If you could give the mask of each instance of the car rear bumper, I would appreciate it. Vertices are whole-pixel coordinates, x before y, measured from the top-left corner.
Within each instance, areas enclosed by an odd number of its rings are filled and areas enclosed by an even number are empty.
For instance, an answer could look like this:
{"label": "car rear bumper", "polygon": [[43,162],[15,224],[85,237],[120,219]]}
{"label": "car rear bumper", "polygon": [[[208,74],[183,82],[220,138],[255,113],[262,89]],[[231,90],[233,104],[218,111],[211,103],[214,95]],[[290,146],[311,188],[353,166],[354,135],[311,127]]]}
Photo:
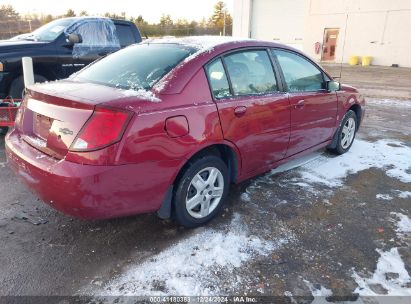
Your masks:
{"label": "car rear bumper", "polygon": [[32,147],[22,140],[14,129],[6,138],[6,152],[8,160],[10,166],[23,180],[45,203],[66,214],[81,218],[92,219],[100,219],[124,216],[155,211],[159,209],[165,197],[168,188],[173,180],[180,161],[176,160],[112,166],[103,166],[83,165],[63,160],[54,159]]}

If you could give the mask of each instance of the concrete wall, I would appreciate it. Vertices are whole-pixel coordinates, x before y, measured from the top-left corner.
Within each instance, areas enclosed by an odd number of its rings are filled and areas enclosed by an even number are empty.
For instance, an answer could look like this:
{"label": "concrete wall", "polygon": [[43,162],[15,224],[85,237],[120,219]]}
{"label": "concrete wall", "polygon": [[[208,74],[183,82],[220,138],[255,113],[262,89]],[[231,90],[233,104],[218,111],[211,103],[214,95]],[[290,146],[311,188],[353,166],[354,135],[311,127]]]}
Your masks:
{"label": "concrete wall", "polygon": [[309,55],[317,60],[321,60],[321,54],[315,54],[314,45],[317,42],[323,43],[324,28],[339,28],[339,33],[336,50],[335,62],[348,62],[349,57],[353,55],[366,55],[373,56],[373,65],[385,65],[398,64],[405,67],[411,67],[411,40],[409,36],[411,32],[411,0],[234,0],[233,36],[248,37],[273,41],[273,40],[302,49]]}
{"label": "concrete wall", "polygon": [[335,62],[348,62],[349,57],[353,55],[366,55],[373,56],[373,65],[385,65],[398,64],[402,66],[411,67],[411,41],[408,37],[411,32],[411,0],[394,0],[390,1],[384,0],[311,0],[305,27],[304,42],[304,51],[317,60],[321,60],[321,54],[315,54],[314,49],[315,42],[323,42],[324,28],[340,28],[337,44]]}

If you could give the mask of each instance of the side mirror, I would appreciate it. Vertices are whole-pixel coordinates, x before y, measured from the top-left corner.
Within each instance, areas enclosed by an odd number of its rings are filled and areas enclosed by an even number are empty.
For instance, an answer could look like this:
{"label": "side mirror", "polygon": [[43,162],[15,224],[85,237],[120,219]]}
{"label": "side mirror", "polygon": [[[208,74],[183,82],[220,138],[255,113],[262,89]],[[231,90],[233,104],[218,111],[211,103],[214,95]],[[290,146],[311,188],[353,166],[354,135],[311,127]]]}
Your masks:
{"label": "side mirror", "polygon": [[72,45],[79,43],[82,43],[82,39],[81,35],[73,33],[72,33],[70,34],[69,34],[67,38],[67,42],[71,44]]}
{"label": "side mirror", "polygon": [[326,90],[331,92],[335,91],[339,91],[341,88],[341,86],[339,82],[333,81],[327,81],[326,84]]}

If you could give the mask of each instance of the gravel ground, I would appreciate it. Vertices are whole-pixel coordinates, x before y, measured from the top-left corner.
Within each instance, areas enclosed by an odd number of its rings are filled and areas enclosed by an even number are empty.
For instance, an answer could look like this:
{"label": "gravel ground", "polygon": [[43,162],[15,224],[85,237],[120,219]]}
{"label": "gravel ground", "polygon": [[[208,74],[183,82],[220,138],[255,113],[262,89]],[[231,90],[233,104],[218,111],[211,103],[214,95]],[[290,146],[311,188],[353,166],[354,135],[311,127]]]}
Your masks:
{"label": "gravel ground", "polygon": [[[357,299],[357,295],[368,296],[382,295],[411,296],[411,219],[411,69],[372,67],[366,68],[344,66],[342,74],[344,82],[358,87],[368,98],[366,117],[352,150],[342,157],[333,157],[322,150],[267,174],[234,186],[223,214],[207,226],[192,230],[183,229],[172,222],[160,220],[153,214],[103,221],[85,221],[69,218],[51,209],[36,198],[9,170],[4,153],[4,137],[0,135],[0,194],[0,295],[54,295],[65,296],[77,294],[114,299],[122,295],[217,295],[286,296],[297,302],[318,301],[311,296],[326,296],[329,301]],[[333,76],[339,73],[339,66],[326,66]]]}

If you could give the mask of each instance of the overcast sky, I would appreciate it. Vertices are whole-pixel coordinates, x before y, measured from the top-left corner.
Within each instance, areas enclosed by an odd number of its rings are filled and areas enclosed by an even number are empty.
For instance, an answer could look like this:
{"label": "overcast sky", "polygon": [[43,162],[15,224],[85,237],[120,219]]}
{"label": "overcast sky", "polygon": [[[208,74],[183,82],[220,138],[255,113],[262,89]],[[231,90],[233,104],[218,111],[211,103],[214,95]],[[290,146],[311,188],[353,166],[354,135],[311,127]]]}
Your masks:
{"label": "overcast sky", "polygon": [[[204,17],[207,18],[213,13],[213,7],[217,0],[127,0],[123,1],[85,0],[71,0],[67,1],[51,0],[35,0],[31,1],[17,0],[1,0],[0,4],[10,4],[21,14],[31,13],[60,15],[65,13],[69,8],[73,9],[77,14],[84,9],[91,15],[101,15],[107,12],[120,14],[122,12],[126,12],[126,16],[131,16],[136,17],[140,15],[149,22],[158,22],[162,14],[170,14],[174,20],[181,18],[192,20],[200,20]],[[232,14],[233,0],[224,0],[230,13]]]}

